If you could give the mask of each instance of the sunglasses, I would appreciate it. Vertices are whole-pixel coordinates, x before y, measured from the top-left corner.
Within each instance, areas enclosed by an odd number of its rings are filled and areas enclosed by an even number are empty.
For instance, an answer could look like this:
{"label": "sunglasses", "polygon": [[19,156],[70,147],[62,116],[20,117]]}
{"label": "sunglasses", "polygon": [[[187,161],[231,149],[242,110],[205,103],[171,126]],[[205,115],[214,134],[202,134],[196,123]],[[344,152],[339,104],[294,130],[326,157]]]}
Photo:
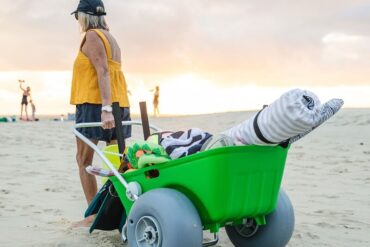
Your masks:
{"label": "sunglasses", "polygon": [[78,13],[77,11],[74,15],[75,19],[78,20]]}

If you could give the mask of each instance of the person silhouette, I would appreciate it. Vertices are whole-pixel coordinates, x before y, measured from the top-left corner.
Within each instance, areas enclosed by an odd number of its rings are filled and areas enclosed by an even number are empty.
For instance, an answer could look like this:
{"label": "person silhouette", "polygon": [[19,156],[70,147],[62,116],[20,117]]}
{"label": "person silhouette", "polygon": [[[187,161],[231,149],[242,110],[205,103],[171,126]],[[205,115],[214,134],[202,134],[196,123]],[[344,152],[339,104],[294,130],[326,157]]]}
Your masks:
{"label": "person silhouette", "polygon": [[151,90],[152,93],[154,91],[153,100],[153,112],[154,116],[159,117],[159,106],[158,108],[159,102],[159,93],[160,89],[159,86],[156,86],[155,89],[156,90]]}
{"label": "person silhouette", "polygon": [[[104,5],[102,0],[80,0],[76,10],[72,12],[79,25],[84,36],[81,42],[79,51],[73,66],[70,103],[76,106],[76,112],[75,119],[76,123],[101,122],[103,127],[98,127],[78,129],[82,134],[96,145],[99,141],[103,141],[108,145],[117,144],[117,133],[115,129],[115,120],[113,114],[112,103],[118,102],[121,113],[120,121],[127,121],[131,120],[130,113],[130,107],[126,83],[121,64],[121,50],[119,44],[110,31],[105,17],[106,13]],[[76,157],[80,179],[86,201],[89,205],[97,193],[98,189],[96,178],[90,174],[86,172],[86,167],[92,163],[94,155],[93,150],[84,142],[77,138],[76,143],[77,152]],[[95,219],[95,215],[90,215],[81,221],[74,223],[73,227],[86,226],[90,226]],[[122,126],[122,132],[126,138],[131,137],[131,126]]]}
{"label": "person silhouette", "polygon": [[36,121],[35,112],[36,114],[36,107],[32,99],[29,101],[29,102],[31,106],[32,114],[32,120],[35,121]]}
{"label": "person silhouette", "polygon": [[21,109],[20,120],[23,120],[23,109],[24,109],[27,121],[29,120],[28,116],[28,112],[27,108],[28,104],[28,97],[31,97],[30,91],[31,93],[31,89],[28,85],[25,90],[22,86],[22,83],[26,82],[23,80],[18,80],[19,82],[20,89],[23,91],[21,105]]}

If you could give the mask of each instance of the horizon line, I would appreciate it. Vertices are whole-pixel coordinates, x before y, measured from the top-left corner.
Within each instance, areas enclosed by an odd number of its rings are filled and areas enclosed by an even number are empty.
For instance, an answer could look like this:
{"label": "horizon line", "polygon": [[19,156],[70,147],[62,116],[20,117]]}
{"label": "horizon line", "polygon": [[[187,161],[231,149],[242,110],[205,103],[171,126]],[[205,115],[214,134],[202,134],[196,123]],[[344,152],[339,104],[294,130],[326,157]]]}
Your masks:
{"label": "horizon line", "polygon": [[[215,112],[195,113],[191,114],[187,113],[181,114],[170,114],[172,113],[166,114],[160,114],[159,118],[160,117],[168,117],[189,116],[197,116],[202,115],[221,114],[226,113],[247,112],[254,112],[258,111],[263,108],[261,107],[260,109],[256,109],[236,110],[225,111]],[[67,118],[68,114],[74,114],[76,113],[68,112],[70,113],[62,114],[38,114],[35,116],[44,118],[47,117],[59,117],[63,116]],[[342,111],[343,109],[348,110],[370,110],[370,106],[358,107],[349,107],[343,106]],[[19,114],[4,114],[0,113],[1,118],[2,117],[8,117],[19,116]],[[140,113],[136,112],[131,112],[131,117],[135,116],[136,117],[140,116]],[[148,116],[151,117],[155,118],[152,113],[151,115],[149,112]]]}

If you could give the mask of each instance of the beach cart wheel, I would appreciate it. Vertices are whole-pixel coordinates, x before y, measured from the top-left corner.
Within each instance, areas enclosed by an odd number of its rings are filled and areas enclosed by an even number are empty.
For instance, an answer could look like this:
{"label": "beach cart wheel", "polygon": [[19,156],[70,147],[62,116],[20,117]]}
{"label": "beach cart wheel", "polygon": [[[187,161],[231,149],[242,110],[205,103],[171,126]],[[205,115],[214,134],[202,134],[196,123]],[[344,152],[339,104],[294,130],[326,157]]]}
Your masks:
{"label": "beach cart wheel", "polygon": [[147,192],[140,196],[131,209],[128,219],[127,229],[128,245],[132,247],[202,247],[203,234],[201,221],[196,209],[190,200],[184,194],[172,189],[162,188]]}
{"label": "beach cart wheel", "polygon": [[237,247],[257,247],[261,246],[268,247],[283,247],[287,245],[292,235],[294,228],[294,212],[293,207],[289,198],[285,192],[281,189],[276,208],[272,213],[266,216],[266,225],[258,226],[254,220],[247,220],[243,225],[233,226],[226,226],[225,229],[232,243]]}

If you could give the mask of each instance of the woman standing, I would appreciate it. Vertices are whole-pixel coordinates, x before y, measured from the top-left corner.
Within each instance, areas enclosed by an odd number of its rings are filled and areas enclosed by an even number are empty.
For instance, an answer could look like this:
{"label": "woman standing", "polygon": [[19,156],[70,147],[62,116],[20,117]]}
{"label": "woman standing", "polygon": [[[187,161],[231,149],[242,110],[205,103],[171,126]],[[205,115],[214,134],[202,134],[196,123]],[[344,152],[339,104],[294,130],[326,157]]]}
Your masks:
{"label": "woman standing", "polygon": [[159,89],[160,91],[159,86],[156,86],[154,91],[153,100],[153,110],[154,116],[159,117]]}
{"label": "woman standing", "polygon": [[[112,102],[119,102],[121,109],[121,115],[122,121],[130,120],[129,104],[128,100],[126,82],[121,69],[121,51],[114,37],[110,34],[109,29],[104,17],[106,14],[102,0],[80,0],[77,10],[72,13],[78,21],[82,31],[85,35],[81,43],[79,52],[74,63],[70,103],[76,106],[76,123],[91,122],[102,122],[102,128],[84,128],[79,130],[82,134],[96,144],[100,141],[104,141],[108,144],[115,143],[116,137],[115,131],[111,129],[115,128],[114,118],[112,112]],[[86,172],[85,168],[92,164],[93,156],[93,150],[81,140],[77,139],[77,153],[76,157],[79,169],[79,175],[87,203],[90,204],[97,192],[97,185],[96,178]],[[123,126],[123,132],[126,138],[131,136],[131,128],[128,126]],[[80,225],[87,225],[91,223],[94,218],[90,217],[82,221]]]}
{"label": "woman standing", "polygon": [[25,90],[22,86],[22,83],[24,83],[24,80],[19,80],[20,85],[19,83],[20,88],[23,92],[21,104],[21,109],[20,120],[23,120],[23,109],[24,109],[27,121],[29,120],[28,115],[28,109],[27,111],[28,103],[28,97],[31,97],[30,93],[31,91],[31,89],[28,85],[26,89]]}

